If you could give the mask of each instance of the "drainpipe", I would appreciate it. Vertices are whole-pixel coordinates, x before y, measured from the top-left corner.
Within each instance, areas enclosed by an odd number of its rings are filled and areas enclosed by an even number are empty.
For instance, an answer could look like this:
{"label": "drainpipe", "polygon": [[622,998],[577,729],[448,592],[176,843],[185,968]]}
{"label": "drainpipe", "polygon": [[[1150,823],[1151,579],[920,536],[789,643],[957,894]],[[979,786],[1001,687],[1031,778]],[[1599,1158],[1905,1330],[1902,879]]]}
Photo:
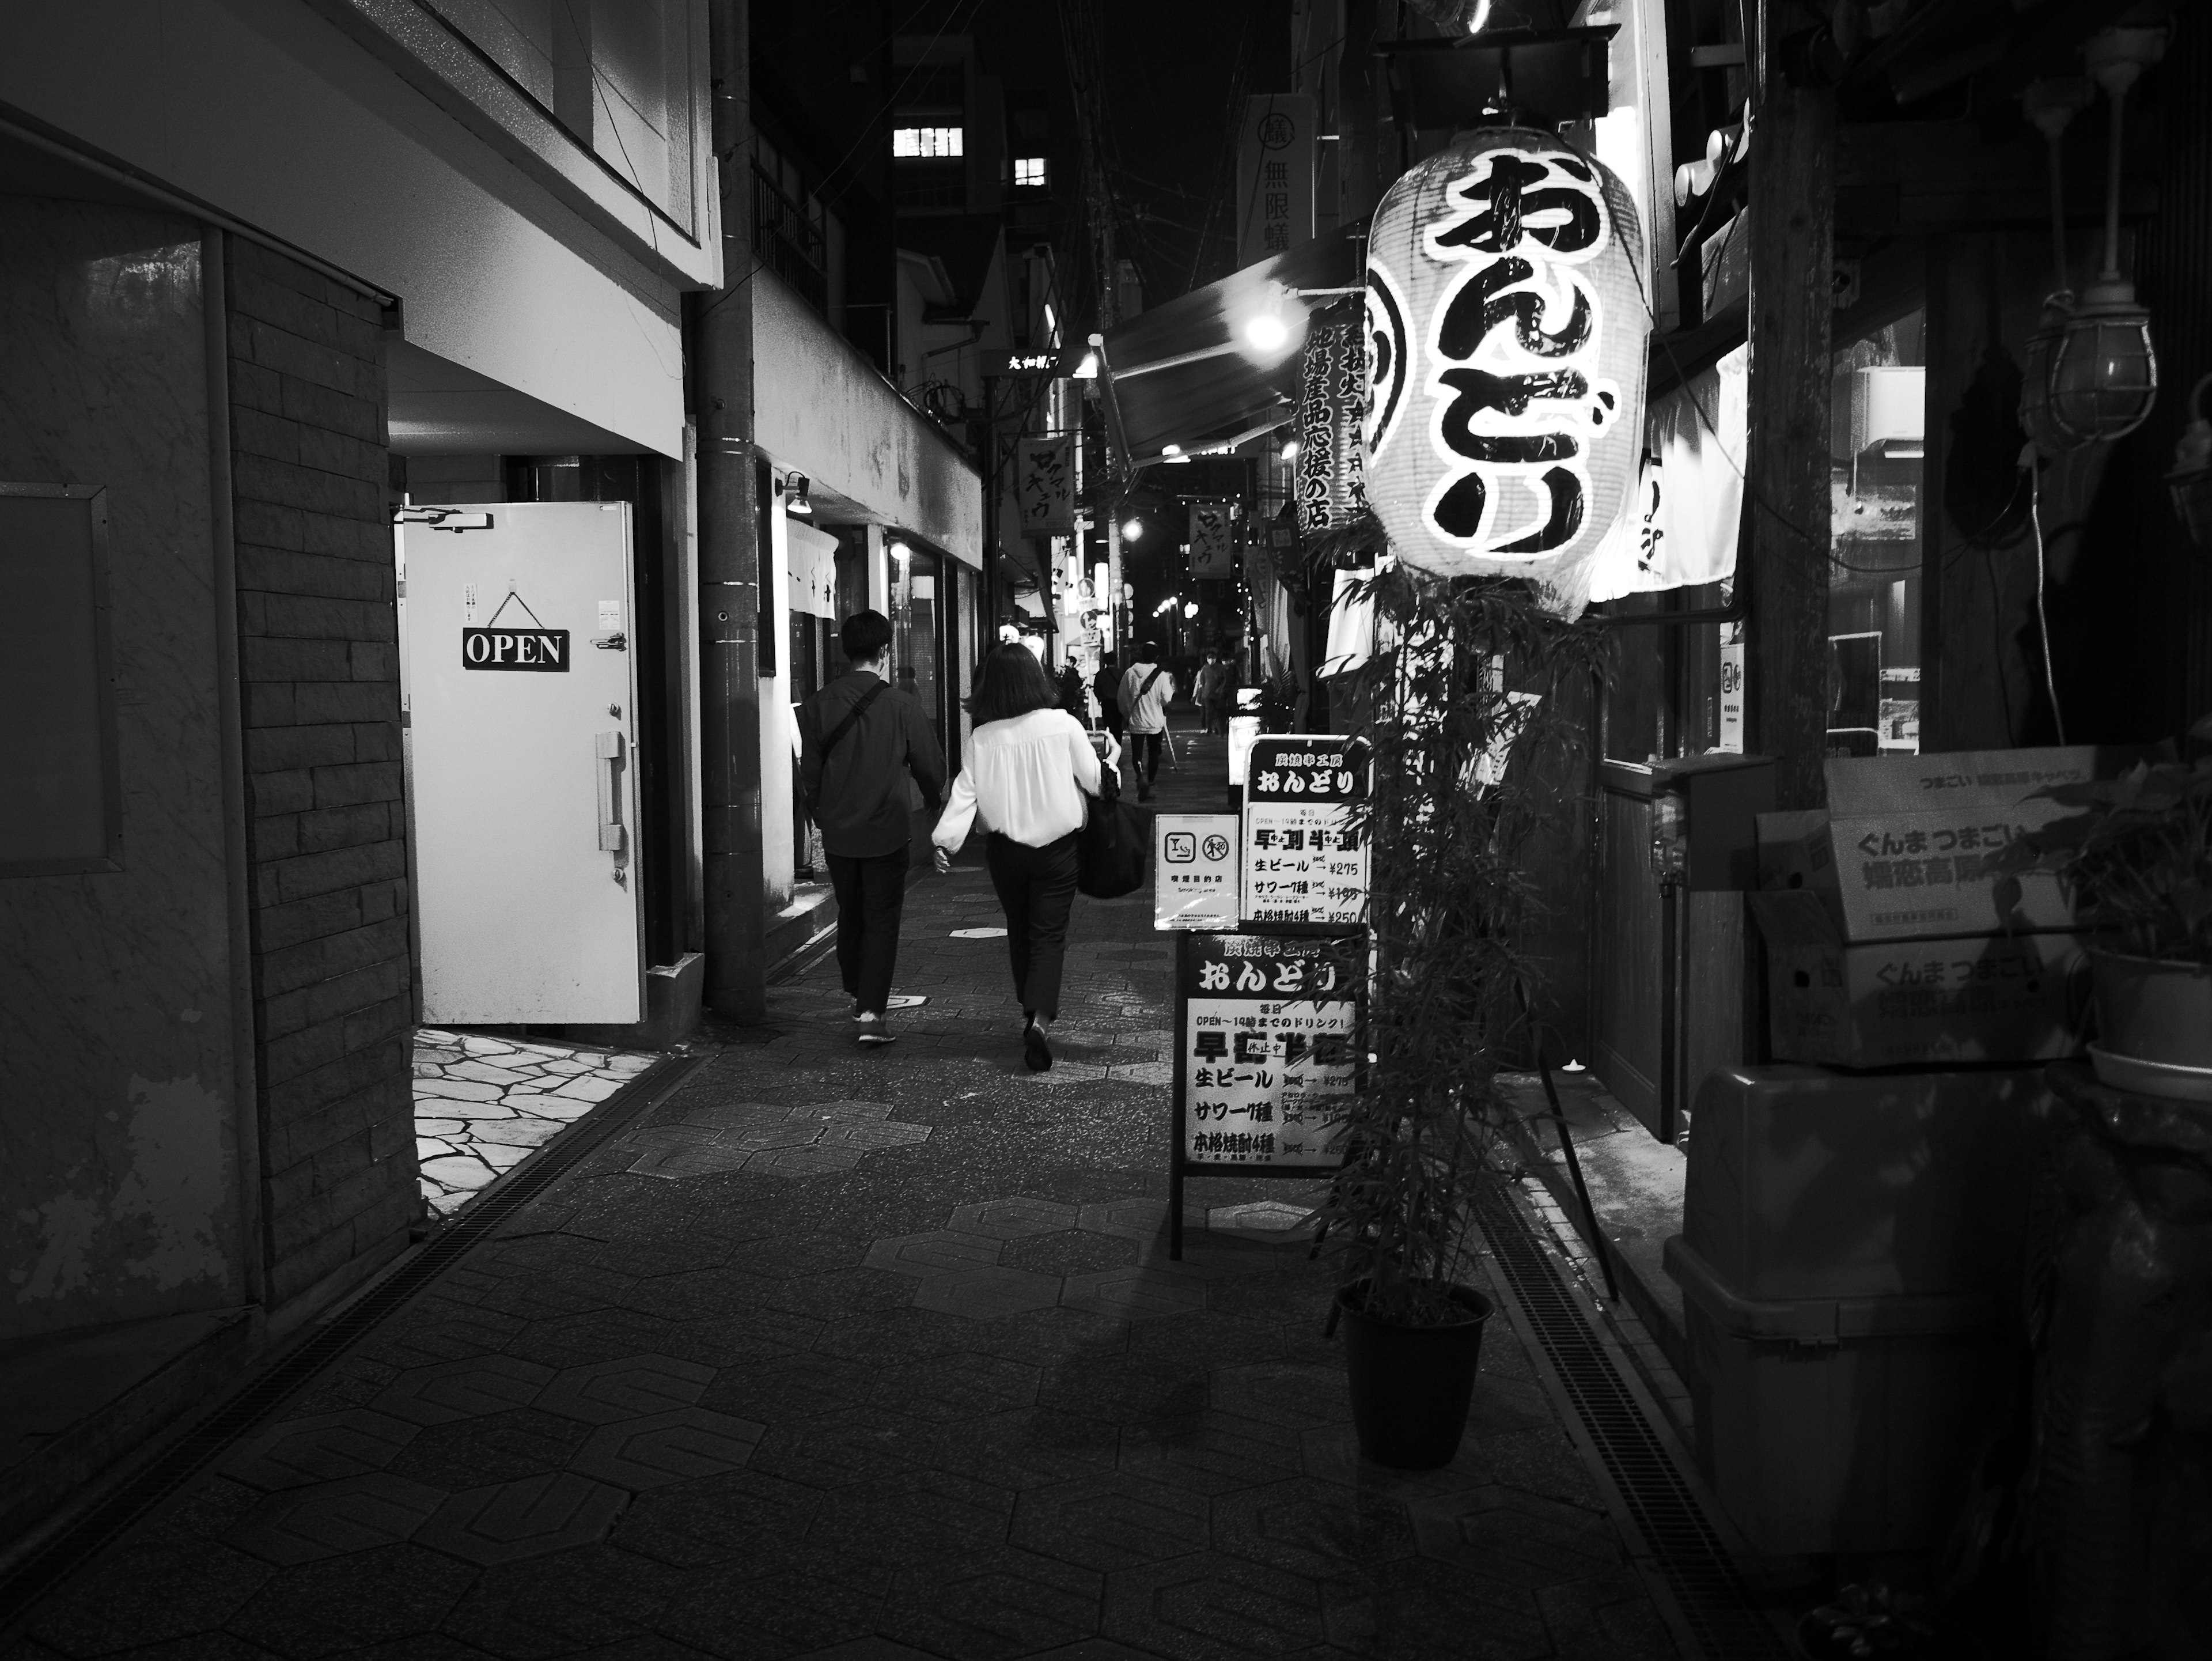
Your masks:
{"label": "drainpipe", "polygon": [[696,303],[690,348],[698,422],[701,731],[707,1006],[742,1023],[765,1018],[765,903],[759,746],[761,558],[755,452],[751,131],[747,0],[709,0],[713,139],[720,188],[725,286]]}

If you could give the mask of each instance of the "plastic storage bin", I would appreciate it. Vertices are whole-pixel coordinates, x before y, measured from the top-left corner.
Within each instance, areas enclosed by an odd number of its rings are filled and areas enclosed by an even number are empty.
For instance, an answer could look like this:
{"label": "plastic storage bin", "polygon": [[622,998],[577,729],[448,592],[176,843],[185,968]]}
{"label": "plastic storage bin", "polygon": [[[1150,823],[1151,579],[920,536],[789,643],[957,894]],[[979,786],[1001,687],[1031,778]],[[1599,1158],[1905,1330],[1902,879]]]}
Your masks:
{"label": "plastic storage bin", "polygon": [[1996,1311],[1979,1294],[1751,1299],[1729,1286],[1680,1235],[1665,1243],[1664,1266],[1684,1291],[1701,1472],[1741,1530],[1761,1550],[1780,1555],[1893,1552],[1935,1546],[1948,1534],[2003,1376],[2008,1348],[1998,1340]]}

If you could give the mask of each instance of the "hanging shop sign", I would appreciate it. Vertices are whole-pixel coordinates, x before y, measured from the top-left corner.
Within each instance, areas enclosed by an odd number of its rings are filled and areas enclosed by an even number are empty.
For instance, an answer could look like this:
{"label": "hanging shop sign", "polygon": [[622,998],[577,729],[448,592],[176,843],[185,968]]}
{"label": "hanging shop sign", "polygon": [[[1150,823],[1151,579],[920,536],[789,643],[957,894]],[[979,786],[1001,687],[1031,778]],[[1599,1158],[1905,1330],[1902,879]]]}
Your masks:
{"label": "hanging shop sign", "polygon": [[1298,409],[1296,502],[1299,530],[1309,536],[1343,526],[1365,507],[1358,423],[1364,388],[1363,331],[1359,326],[1344,321],[1316,324],[1310,328],[1302,351]]}
{"label": "hanging shop sign", "polygon": [[1155,815],[1155,930],[1234,930],[1238,925],[1238,818],[1233,814],[1161,814]]}
{"label": "hanging shop sign", "polygon": [[1354,822],[1353,805],[1364,798],[1369,772],[1364,746],[1342,734],[1268,736],[1254,741],[1247,761],[1241,829],[1242,907],[1243,922],[1340,929],[1357,928],[1364,922],[1370,879],[1370,850],[1364,833]]}
{"label": "hanging shop sign", "polygon": [[1248,96],[1240,134],[1237,181],[1238,265],[1250,266],[1289,252],[1313,240],[1315,224],[1316,100],[1306,94],[1265,94]]}
{"label": "hanging shop sign", "polygon": [[[462,666],[465,670],[537,672],[568,672],[571,665],[569,630],[545,628],[518,593],[511,589],[483,627],[465,626],[461,630]],[[529,627],[513,624],[501,627],[501,620],[511,605],[528,617]],[[473,589],[470,593],[470,611],[473,612]]]}
{"label": "hanging shop sign", "polygon": [[1017,456],[1016,492],[1021,532],[1025,535],[1071,535],[1075,530],[1076,472],[1073,436],[1019,440]]}
{"label": "hanging shop sign", "polygon": [[1189,545],[1190,575],[1194,579],[1230,580],[1236,575],[1234,536],[1229,502],[1218,501],[1192,502],[1188,510],[1188,539]]}
{"label": "hanging shop sign", "polygon": [[1747,435],[1747,348],[1740,347],[1650,405],[1638,478],[1631,505],[1597,556],[1589,597],[1594,602],[1635,593],[1661,591],[1718,581],[1735,570],[1742,513]]}
{"label": "hanging shop sign", "polygon": [[1289,938],[1239,934],[1188,933],[1178,940],[1176,1188],[1184,1170],[1234,1167],[1264,1175],[1266,1168],[1306,1170],[1341,1163],[1347,1101],[1357,1087],[1363,1038],[1364,943],[1358,938]]}
{"label": "hanging shop sign", "polygon": [[1611,171],[1547,132],[1515,128],[1486,130],[1459,142],[1407,173],[1388,192],[1373,221],[1367,268],[1364,439],[1367,496],[1400,558],[1438,575],[1510,575],[1541,583],[1553,608],[1573,615],[1586,603],[1594,558],[1630,503],[1641,446],[1647,332],[1643,236],[1628,190]]}

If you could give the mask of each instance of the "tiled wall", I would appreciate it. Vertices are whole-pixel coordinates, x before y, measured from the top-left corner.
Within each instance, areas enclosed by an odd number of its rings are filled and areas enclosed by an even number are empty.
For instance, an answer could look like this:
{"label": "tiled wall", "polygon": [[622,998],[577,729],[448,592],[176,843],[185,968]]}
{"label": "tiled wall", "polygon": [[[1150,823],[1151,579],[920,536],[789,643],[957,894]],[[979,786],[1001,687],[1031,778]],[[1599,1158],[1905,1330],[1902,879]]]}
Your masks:
{"label": "tiled wall", "polygon": [[231,238],[227,282],[232,453],[264,1192],[270,1310],[365,1269],[402,1247],[420,1207],[412,1127],[409,1043],[412,1016],[392,533],[389,521],[380,308],[374,301],[271,251]]}

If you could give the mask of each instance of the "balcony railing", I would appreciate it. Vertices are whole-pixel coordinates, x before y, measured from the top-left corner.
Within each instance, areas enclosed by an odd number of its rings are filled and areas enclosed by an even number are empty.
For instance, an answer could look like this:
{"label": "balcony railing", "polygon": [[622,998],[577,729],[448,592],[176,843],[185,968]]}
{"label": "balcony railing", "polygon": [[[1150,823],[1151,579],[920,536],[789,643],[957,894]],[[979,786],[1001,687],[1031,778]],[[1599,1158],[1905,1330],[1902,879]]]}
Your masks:
{"label": "balcony railing", "polygon": [[830,289],[826,239],[823,228],[762,169],[754,167],[754,245],[761,262],[798,292],[817,312],[827,316]]}

